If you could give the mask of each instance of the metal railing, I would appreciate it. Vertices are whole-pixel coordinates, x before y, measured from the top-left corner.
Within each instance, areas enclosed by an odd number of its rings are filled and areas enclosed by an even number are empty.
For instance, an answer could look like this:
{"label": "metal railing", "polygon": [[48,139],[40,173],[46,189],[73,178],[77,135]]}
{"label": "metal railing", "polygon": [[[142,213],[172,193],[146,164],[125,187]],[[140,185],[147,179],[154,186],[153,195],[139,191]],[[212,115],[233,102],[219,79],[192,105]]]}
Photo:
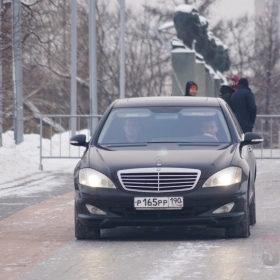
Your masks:
{"label": "metal railing", "polygon": [[90,133],[93,121],[97,123],[102,115],[41,115],[40,118],[40,160],[39,169],[43,171],[43,165],[42,163],[43,159],[58,159],[81,158],[84,148],[70,146],[69,140],[73,135],[73,119],[75,123],[75,134],[87,134],[87,140],[89,140],[91,136]]}
{"label": "metal railing", "polygon": [[264,141],[260,144],[253,146],[256,158],[263,159],[280,159],[280,115],[258,115],[256,120],[253,132],[260,134],[263,137]]}
{"label": "metal railing", "polygon": [[[73,136],[71,130],[71,125],[73,125],[73,117],[76,121],[76,134],[86,134],[89,141],[90,137],[90,130],[92,119],[100,119],[101,115],[44,115],[40,117],[40,162],[39,169],[43,171],[43,167],[42,163],[43,159],[77,159],[81,158],[85,148],[74,147],[69,144],[69,139]],[[280,115],[258,115],[255,123],[254,132],[259,133],[264,139],[263,143],[253,146],[255,155],[257,159],[280,159]]]}

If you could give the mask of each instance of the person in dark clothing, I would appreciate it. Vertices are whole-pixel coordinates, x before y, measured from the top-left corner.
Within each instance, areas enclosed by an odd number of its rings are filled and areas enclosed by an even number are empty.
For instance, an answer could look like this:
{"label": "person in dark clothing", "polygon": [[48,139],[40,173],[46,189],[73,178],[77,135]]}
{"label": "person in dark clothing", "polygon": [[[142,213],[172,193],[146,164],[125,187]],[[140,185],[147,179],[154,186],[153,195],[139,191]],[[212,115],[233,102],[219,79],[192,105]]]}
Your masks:
{"label": "person in dark clothing", "polygon": [[226,101],[229,105],[231,105],[230,98],[231,100],[231,96],[235,90],[231,87],[226,85],[222,85],[220,89],[220,94],[221,92],[220,98],[221,98]]}
{"label": "person in dark clothing", "polygon": [[196,96],[197,94],[198,87],[197,84],[192,81],[189,81],[186,83],[185,96]]}
{"label": "person in dark clothing", "polygon": [[248,80],[245,78],[241,78],[239,81],[238,85],[238,89],[232,94],[231,99],[231,108],[235,115],[244,133],[248,132],[252,132],[252,131],[255,121],[257,113],[257,107],[255,103],[255,101],[254,94],[250,91]]}

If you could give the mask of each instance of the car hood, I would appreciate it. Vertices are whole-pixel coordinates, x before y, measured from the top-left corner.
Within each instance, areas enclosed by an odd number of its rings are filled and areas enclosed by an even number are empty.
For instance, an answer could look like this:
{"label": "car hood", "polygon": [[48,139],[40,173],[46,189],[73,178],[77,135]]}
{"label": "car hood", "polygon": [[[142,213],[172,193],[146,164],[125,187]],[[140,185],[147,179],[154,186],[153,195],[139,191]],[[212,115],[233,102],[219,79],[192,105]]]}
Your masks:
{"label": "car hood", "polygon": [[146,168],[157,167],[158,160],[161,164],[161,167],[178,168],[184,168],[199,169],[201,172],[201,178],[206,178],[210,175],[222,169],[230,166],[236,149],[236,145],[229,145],[224,147],[220,146],[211,147],[211,149],[205,149],[205,147],[186,147],[178,149],[162,148],[154,150],[149,149],[145,150],[141,149],[137,150],[137,149],[106,150],[95,147],[91,147],[88,158],[90,167],[99,171],[111,178],[117,179],[117,171],[125,169]]}

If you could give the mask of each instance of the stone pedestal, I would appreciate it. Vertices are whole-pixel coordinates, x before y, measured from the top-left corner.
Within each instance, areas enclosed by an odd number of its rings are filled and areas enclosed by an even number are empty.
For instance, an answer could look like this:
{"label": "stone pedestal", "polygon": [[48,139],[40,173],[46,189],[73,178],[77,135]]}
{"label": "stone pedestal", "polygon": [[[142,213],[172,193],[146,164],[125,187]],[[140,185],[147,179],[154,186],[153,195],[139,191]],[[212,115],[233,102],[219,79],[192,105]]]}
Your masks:
{"label": "stone pedestal", "polygon": [[197,96],[205,96],[206,90],[206,80],[205,63],[202,61],[196,61],[195,70],[196,68],[194,82],[197,83],[198,87],[198,91]]}
{"label": "stone pedestal", "polygon": [[196,82],[195,75],[196,71],[195,60],[195,52],[191,50],[178,48],[173,50],[172,53],[172,95],[175,96],[180,96],[185,95],[185,88],[187,81],[192,81]]}
{"label": "stone pedestal", "polygon": [[198,92],[197,96],[217,97],[221,94],[219,92],[222,81],[221,79],[211,67],[204,62],[203,57],[195,53],[195,51],[185,48],[177,48],[172,51],[171,55],[172,63],[172,96],[180,96],[185,95],[185,88],[187,81],[191,81],[195,82],[198,86]]}
{"label": "stone pedestal", "polygon": [[206,92],[205,96],[212,97],[216,96],[214,94],[214,75],[210,73],[206,73],[205,76],[206,74]]}
{"label": "stone pedestal", "polygon": [[215,76],[214,81],[214,94],[217,98],[220,94],[221,80],[218,76],[217,76]]}

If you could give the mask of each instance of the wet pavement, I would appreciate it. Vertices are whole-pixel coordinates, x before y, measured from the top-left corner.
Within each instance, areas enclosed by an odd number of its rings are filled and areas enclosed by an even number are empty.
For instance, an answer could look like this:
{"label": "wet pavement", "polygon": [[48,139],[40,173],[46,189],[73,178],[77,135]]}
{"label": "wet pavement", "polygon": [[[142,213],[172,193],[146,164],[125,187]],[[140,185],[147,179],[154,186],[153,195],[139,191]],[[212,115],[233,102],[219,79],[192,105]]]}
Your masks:
{"label": "wet pavement", "polygon": [[[257,214],[257,224],[251,227],[251,236],[246,239],[224,239],[224,229],[218,229],[199,227],[171,228],[136,227],[130,228],[126,227],[114,229],[103,230],[101,240],[77,241],[74,237],[74,193],[71,188],[72,178],[67,174],[62,174],[54,178],[52,174],[46,174],[44,179],[41,183],[45,189],[52,187],[52,192],[34,192],[26,195],[26,200],[20,200],[21,207],[17,206],[20,201],[5,193],[4,198],[0,191],[1,214],[0,229],[0,279],[14,279],[18,280],[41,279],[100,279],[104,280],[115,279],[251,279],[280,279],[280,225],[279,221],[280,213],[280,192],[277,163],[271,167],[271,160],[259,160],[256,188]],[[9,204],[8,210],[9,214],[4,214],[6,207],[2,205],[3,201]],[[59,177],[59,187],[53,187],[54,181]],[[26,185],[35,183],[31,180]]]}

